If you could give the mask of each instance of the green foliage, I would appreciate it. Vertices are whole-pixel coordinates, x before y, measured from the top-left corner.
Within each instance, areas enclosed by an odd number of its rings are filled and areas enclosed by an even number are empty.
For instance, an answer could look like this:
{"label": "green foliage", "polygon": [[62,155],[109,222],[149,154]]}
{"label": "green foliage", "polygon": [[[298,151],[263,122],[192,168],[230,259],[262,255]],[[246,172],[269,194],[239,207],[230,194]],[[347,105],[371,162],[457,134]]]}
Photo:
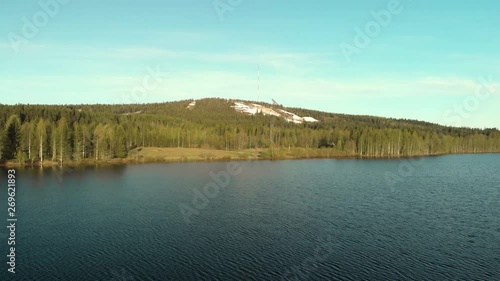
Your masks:
{"label": "green foliage", "polygon": [[2,139],[2,160],[20,159],[22,158],[21,143],[21,121],[17,115],[11,115],[7,121],[5,127]]}
{"label": "green foliage", "polygon": [[123,126],[119,125],[117,125],[115,129],[114,144],[114,156],[118,158],[123,158],[127,157],[128,151],[127,153],[126,142],[126,135]]}
{"label": "green foliage", "polygon": [[263,149],[263,157],[272,158],[296,155],[303,157],[348,156],[377,157],[391,157],[453,153],[500,152],[500,132],[495,129],[454,128],[420,121],[328,113],[297,108],[282,108],[302,116],[310,116],[322,121],[318,123],[300,124],[289,123],[280,118],[259,114],[252,116],[239,113],[230,107],[233,102],[222,99],[203,99],[198,101],[192,111],[185,108],[192,100],[165,103],[118,105],[0,105],[0,125],[2,129],[0,141],[0,151],[2,160],[37,161],[48,159],[55,161],[82,160],[86,159],[103,160],[126,157],[129,151],[137,147],[174,147],[228,150]]}

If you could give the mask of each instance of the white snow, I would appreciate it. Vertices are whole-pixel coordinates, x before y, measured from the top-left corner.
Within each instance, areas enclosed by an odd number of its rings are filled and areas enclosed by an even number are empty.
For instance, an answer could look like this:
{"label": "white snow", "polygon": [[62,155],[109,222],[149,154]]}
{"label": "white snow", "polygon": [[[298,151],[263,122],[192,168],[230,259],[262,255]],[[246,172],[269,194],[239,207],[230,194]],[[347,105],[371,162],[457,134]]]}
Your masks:
{"label": "white snow", "polygon": [[254,115],[260,112],[265,115],[271,115],[281,117],[287,121],[292,122],[298,124],[305,122],[320,122],[312,117],[301,117],[291,112],[280,109],[275,110],[261,105],[252,103],[253,104],[247,104],[243,102],[234,102],[233,108],[237,111],[243,113]]}
{"label": "white snow", "polygon": [[191,102],[186,108],[188,109],[191,109],[195,107],[196,103],[196,101]]}
{"label": "white snow", "polygon": [[303,120],[306,122],[319,122],[319,120],[314,119],[316,118],[310,117],[303,117]]}

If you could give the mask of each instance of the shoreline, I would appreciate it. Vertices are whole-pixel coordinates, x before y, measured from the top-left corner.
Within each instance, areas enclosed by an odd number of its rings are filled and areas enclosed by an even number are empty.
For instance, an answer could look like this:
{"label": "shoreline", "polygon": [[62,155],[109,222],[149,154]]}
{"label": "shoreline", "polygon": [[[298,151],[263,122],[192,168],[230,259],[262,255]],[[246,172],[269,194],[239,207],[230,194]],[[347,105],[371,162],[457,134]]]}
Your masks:
{"label": "shoreline", "polygon": [[[95,160],[87,159],[78,161],[70,160],[61,163],[58,161],[44,161],[42,164],[40,161],[24,163],[17,163],[13,160],[0,163],[0,167],[10,168],[13,167],[53,167],[60,166],[75,167],[96,166],[101,165],[105,166],[114,165],[142,164],[161,163],[175,163],[198,162],[213,162],[236,161],[253,161],[272,160],[270,161],[293,160],[334,159],[357,159],[361,160],[392,159],[407,159],[423,157],[430,157],[450,155],[487,154],[499,154],[500,152],[454,153],[427,154],[404,156],[371,156],[327,154],[328,155],[296,155],[274,156],[260,155],[265,150],[256,150],[250,155],[248,150],[242,151],[223,151],[225,155],[217,155],[218,150],[188,149],[197,152],[211,152],[210,155],[201,154],[196,156],[192,155],[184,156],[185,149],[178,148],[181,154],[164,156],[159,155],[153,156],[135,155],[135,157],[120,158],[116,158],[105,160]],[[157,151],[161,149],[172,150],[172,148],[145,148]]]}

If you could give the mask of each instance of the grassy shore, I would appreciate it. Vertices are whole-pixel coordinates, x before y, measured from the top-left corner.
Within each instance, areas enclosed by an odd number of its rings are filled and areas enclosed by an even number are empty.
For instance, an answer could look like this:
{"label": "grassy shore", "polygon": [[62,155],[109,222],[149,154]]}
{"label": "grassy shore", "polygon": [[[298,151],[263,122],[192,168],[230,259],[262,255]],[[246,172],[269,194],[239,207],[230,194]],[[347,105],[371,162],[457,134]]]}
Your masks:
{"label": "grassy shore", "polygon": [[245,150],[237,151],[191,148],[171,148],[149,147],[142,148],[137,148],[129,152],[129,158],[139,161],[154,162],[172,162],[195,161],[205,161],[228,160],[240,160],[244,159],[253,160],[259,159],[262,150]]}
{"label": "grassy shore", "polygon": [[[209,161],[232,160],[275,160],[298,159],[321,158],[394,158],[396,157],[381,156],[369,157],[349,154],[345,152],[340,152],[331,148],[277,148],[255,149],[248,149],[236,151],[226,150],[203,149],[193,148],[168,148],[147,147],[143,148],[137,148],[131,151],[127,159],[140,162],[172,162],[195,161]],[[429,155],[411,155],[414,156],[431,156]]]}
{"label": "grassy shore", "polygon": [[[251,160],[276,160],[299,159],[330,158],[336,159],[347,158],[397,158],[399,157],[379,156],[366,156],[352,155],[329,148],[278,148],[256,149],[248,149],[237,151],[191,148],[172,148],[150,147],[137,148],[130,151],[127,158],[118,158],[107,160],[102,160],[88,159],[77,161],[65,161],[63,164],[67,166],[106,165],[126,164],[137,163],[185,162],[218,161]],[[25,166],[40,166],[41,162],[34,162],[20,163],[16,161],[8,161],[0,164],[0,166],[14,167]],[[42,166],[57,166],[61,165],[60,161],[44,161]],[[435,156],[439,154],[433,154],[431,155],[413,155],[404,157]]]}
{"label": "grassy shore", "polygon": [[[256,160],[260,159],[261,150],[225,151],[226,150],[203,149],[193,148],[172,148],[148,147],[135,149],[130,151],[127,158],[117,158],[106,160],[86,159],[78,161],[64,161],[63,164],[67,166],[103,165],[127,164],[134,163],[148,163],[171,162],[185,162],[208,161],[220,161],[243,160]],[[42,165],[39,161],[31,163],[32,162],[20,163],[14,160],[0,163],[0,166],[14,167],[25,166],[38,166]],[[43,166],[58,166],[62,164],[58,161],[50,161],[44,160]]]}

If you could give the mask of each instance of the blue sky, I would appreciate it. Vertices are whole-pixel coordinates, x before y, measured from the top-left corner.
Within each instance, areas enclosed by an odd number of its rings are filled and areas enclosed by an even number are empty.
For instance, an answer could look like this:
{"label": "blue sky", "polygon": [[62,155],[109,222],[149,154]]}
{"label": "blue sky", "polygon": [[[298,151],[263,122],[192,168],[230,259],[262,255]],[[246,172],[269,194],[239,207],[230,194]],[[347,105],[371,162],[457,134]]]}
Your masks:
{"label": "blue sky", "polygon": [[58,104],[156,102],[194,98],[215,97],[257,100],[257,65],[261,70],[261,85],[260,100],[270,102],[272,98],[286,106],[308,108],[331,112],[415,119],[456,126],[500,127],[500,35],[500,1],[475,1],[385,0],[331,1],[210,0],[150,1],[42,0],[38,1],[1,1],[0,9],[0,103]]}

